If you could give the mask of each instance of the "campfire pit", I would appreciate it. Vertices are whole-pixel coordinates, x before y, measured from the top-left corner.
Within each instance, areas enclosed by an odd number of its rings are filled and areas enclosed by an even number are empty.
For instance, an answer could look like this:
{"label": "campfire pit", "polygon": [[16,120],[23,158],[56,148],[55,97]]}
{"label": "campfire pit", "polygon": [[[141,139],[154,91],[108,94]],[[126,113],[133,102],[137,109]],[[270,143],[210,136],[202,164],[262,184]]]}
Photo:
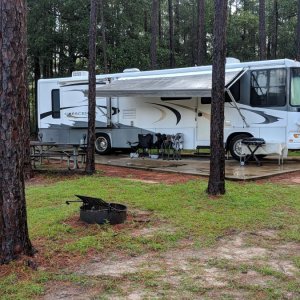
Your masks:
{"label": "campfire pit", "polygon": [[94,223],[101,224],[108,223],[112,225],[117,224],[124,223],[127,217],[127,208],[125,205],[114,203],[106,203],[103,199],[99,198],[95,198],[86,196],[76,195],[80,200],[75,200],[65,201],[68,205],[72,202],[81,202],[83,203],[80,209],[80,220],[90,224],[96,224]]}

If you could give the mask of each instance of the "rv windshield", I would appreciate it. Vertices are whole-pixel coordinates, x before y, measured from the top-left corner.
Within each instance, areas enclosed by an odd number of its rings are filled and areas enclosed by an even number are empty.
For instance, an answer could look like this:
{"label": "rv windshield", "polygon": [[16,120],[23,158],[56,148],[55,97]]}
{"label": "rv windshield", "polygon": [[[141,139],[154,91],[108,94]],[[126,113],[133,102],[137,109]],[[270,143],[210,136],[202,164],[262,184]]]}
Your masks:
{"label": "rv windshield", "polygon": [[285,106],[286,102],[286,69],[267,69],[265,70],[256,70],[251,72],[251,95],[250,102],[251,106],[260,107]]}
{"label": "rv windshield", "polygon": [[291,85],[291,105],[294,106],[300,106],[300,69],[298,68],[294,68],[293,70],[292,68]]}

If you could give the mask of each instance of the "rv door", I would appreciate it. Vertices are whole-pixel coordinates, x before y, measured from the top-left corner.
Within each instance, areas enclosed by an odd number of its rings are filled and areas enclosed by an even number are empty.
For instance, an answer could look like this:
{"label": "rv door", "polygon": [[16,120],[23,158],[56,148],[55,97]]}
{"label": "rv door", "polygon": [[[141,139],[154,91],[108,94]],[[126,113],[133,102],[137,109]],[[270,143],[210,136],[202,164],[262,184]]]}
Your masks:
{"label": "rv door", "polygon": [[197,117],[196,115],[197,121],[196,133],[197,135],[197,145],[204,146],[210,146],[210,130],[211,108],[211,98],[209,97],[201,97],[203,98],[198,98],[197,107]]}

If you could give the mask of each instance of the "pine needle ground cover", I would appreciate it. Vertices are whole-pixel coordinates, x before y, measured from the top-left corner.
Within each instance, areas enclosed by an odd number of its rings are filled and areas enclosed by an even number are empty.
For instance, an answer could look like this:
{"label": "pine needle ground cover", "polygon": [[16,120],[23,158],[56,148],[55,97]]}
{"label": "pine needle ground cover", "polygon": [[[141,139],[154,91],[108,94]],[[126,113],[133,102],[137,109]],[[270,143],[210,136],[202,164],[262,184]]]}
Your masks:
{"label": "pine needle ground cover", "polygon": [[[75,297],[79,295],[86,295],[86,299],[130,298],[135,296],[139,299],[189,299],[203,297],[209,299],[253,299],[258,297],[266,299],[297,299],[300,295],[300,223],[300,186],[295,184],[265,182],[236,183],[226,182],[227,194],[219,198],[209,198],[205,192],[207,185],[206,179],[200,178],[177,184],[169,184],[161,182],[142,182],[130,177],[126,178],[103,177],[101,173],[94,176],[76,177],[61,181],[51,180],[37,184],[30,185],[26,188],[30,237],[38,252],[34,259],[26,258],[9,265],[0,267],[0,299],[30,299],[47,297],[53,299],[62,293]],[[93,197],[102,197],[105,201],[125,204],[128,208],[128,219],[126,223],[113,226],[107,225],[87,225],[79,220],[79,203],[67,206],[64,201],[75,199],[75,194],[87,195]]]}

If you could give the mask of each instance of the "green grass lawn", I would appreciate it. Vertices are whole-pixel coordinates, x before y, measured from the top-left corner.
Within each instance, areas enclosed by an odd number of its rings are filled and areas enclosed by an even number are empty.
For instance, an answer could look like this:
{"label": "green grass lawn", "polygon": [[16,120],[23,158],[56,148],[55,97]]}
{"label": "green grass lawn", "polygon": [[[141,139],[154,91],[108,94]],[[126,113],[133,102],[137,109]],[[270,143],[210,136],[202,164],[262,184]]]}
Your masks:
{"label": "green grass lawn", "polygon": [[[300,242],[300,187],[295,186],[267,183],[259,184],[226,182],[226,195],[218,198],[209,198],[205,192],[207,181],[203,179],[196,180],[181,184],[172,185],[162,184],[150,184],[123,179],[102,177],[95,175],[49,184],[32,186],[27,187],[26,191],[30,237],[33,242],[43,240],[42,257],[51,262],[56,256],[85,255],[91,250],[103,254],[113,251],[120,251],[129,255],[139,255],[146,252],[161,252],[176,248],[180,241],[187,238],[194,240],[195,248],[213,247],[218,239],[232,231],[256,231],[262,229],[273,229],[278,230],[280,238],[285,241]],[[64,201],[75,199],[74,194],[88,195],[102,198],[109,202],[115,202],[127,205],[130,213],[139,210],[151,213],[150,226],[160,222],[167,224],[172,230],[160,231],[150,237],[144,236],[132,237],[129,232],[133,229],[124,227],[117,232],[109,225],[101,226],[97,225],[87,226],[83,228],[72,226],[68,220],[73,217],[79,215],[79,203],[67,206]],[[11,267],[13,271],[8,275],[0,279],[0,299],[31,299],[43,294],[47,283],[54,280],[84,281],[85,279],[77,276],[65,275],[64,271],[51,269],[34,271],[24,266],[22,271],[26,278],[18,279],[18,264],[12,263]],[[295,265],[299,264],[299,255],[295,260]]]}

